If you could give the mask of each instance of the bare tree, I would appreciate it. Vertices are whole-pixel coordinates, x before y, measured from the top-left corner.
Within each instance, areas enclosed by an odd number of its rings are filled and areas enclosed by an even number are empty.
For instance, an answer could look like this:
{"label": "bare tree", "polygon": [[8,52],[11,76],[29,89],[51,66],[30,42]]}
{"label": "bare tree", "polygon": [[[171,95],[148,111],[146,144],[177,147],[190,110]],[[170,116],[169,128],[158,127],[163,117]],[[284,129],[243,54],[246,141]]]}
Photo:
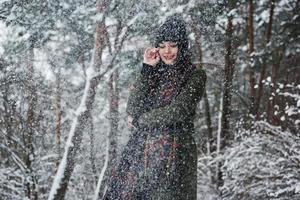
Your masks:
{"label": "bare tree", "polygon": [[[63,200],[75,165],[75,159],[80,147],[84,131],[89,123],[91,122],[91,112],[95,99],[97,88],[104,75],[113,73],[117,69],[112,67],[117,56],[121,50],[124,42],[128,35],[128,29],[138,18],[137,16],[133,16],[127,23],[123,25],[121,30],[117,33],[113,51],[111,51],[110,60],[106,67],[102,66],[102,53],[107,44],[105,39],[107,36],[107,28],[105,25],[105,19],[109,7],[110,1],[98,1],[97,7],[102,13],[102,17],[99,21],[96,28],[93,58],[90,67],[87,68],[87,77],[83,96],[82,97],[80,105],[76,111],[76,115],[72,123],[65,149],[65,151],[57,172],[49,196],[48,200],[56,199]],[[96,190],[99,191],[98,185],[101,186],[103,176],[101,175],[98,180],[97,188]],[[100,65],[104,69],[100,73]],[[97,192],[95,199],[99,195]],[[103,169],[101,173],[102,175]]]}
{"label": "bare tree", "polygon": [[252,53],[254,52],[254,37],[253,18],[253,14],[254,10],[253,5],[253,0],[249,0],[248,3],[248,11],[247,30],[248,44],[249,62],[248,60],[249,78],[249,88],[250,106],[250,114],[254,115],[254,106],[255,90],[254,88],[255,86],[254,69],[252,65],[253,60],[252,62],[253,57]]}
{"label": "bare tree", "polygon": [[[263,85],[263,81],[265,78],[266,77],[267,65],[266,57],[264,57],[263,60],[262,67],[258,84],[258,92],[256,95],[256,99],[254,109],[254,113],[256,114],[256,118],[258,119],[260,114],[259,110],[261,98],[263,95],[264,86]],[[265,47],[269,42],[271,38],[272,34],[273,17],[274,13],[275,4],[275,0],[271,0],[270,5],[271,3],[270,10],[269,18],[269,22],[267,25],[266,33],[265,38],[266,38],[265,43]]]}
{"label": "bare tree", "polygon": [[34,56],[34,36],[31,36],[29,49],[27,55],[27,59],[28,81],[28,100],[27,123],[27,129],[26,134],[24,137],[24,142],[26,146],[25,162],[26,166],[26,173],[28,177],[26,181],[26,195],[29,199],[36,200],[38,199],[37,182],[32,165],[34,161],[35,157],[34,150],[34,143],[33,145],[35,133],[37,121],[36,111],[37,101],[37,89],[35,85],[33,80],[34,70],[33,66]]}
{"label": "bare tree", "polygon": [[283,57],[283,53],[281,49],[280,49],[275,52],[276,56],[275,61],[272,66],[271,77],[271,82],[270,87],[271,87],[269,96],[268,100],[267,111],[267,116],[268,120],[271,124],[275,124],[278,125],[278,116],[277,118],[274,114],[274,108],[276,100],[276,98],[275,91],[277,87],[278,72],[279,66],[280,68],[280,63]]}
{"label": "bare tree", "polygon": [[[207,150],[208,152],[212,152],[213,142],[213,132],[211,122],[210,107],[207,94],[206,87],[203,95],[205,111],[205,116],[207,127],[208,135],[206,143],[208,148]],[[201,41],[201,34],[199,30],[197,27],[195,18],[192,14],[191,19],[192,17],[192,31],[194,32],[195,36],[195,44],[197,59],[200,64],[199,63],[199,67],[203,67],[201,63],[202,63],[202,59],[203,55],[202,56]]]}
{"label": "bare tree", "polygon": [[[60,69],[59,71],[56,75],[56,87],[55,102],[56,120],[56,139],[57,149],[58,155],[61,155],[61,135],[62,127],[61,129],[62,121],[62,116],[61,99],[61,76]],[[59,164],[58,162],[57,165]]]}
{"label": "bare tree", "polygon": [[231,107],[232,87],[232,82],[234,70],[234,62],[232,50],[233,45],[232,44],[233,27],[232,22],[232,18],[230,15],[227,19],[226,37],[225,46],[225,66],[224,73],[223,98],[222,123],[222,129],[221,133],[222,137],[221,148],[222,149],[227,145],[227,141],[231,138],[230,135],[230,125],[229,123],[231,111]]}
{"label": "bare tree", "polygon": [[[227,21],[225,46],[225,63],[224,74],[223,89],[221,116],[221,126],[219,142],[219,148],[221,152],[226,146],[227,146],[228,142],[232,137],[230,129],[230,121],[231,109],[232,87],[232,82],[234,70],[233,46],[233,30],[232,17],[233,16],[229,15],[227,17]],[[220,186],[223,184],[221,169],[218,170],[217,185]],[[233,5],[231,5],[230,4],[231,10]],[[220,168],[220,166],[217,167]]]}
{"label": "bare tree", "polygon": [[[98,83],[106,72],[94,76],[91,77],[91,73],[87,79],[84,94],[82,98],[81,103],[77,111],[77,115],[73,121],[71,129],[69,133],[68,143],[65,150],[62,160],[60,164],[56,175],[50,192],[49,199],[63,200],[75,165],[75,159],[80,147],[82,139],[83,133],[90,120],[91,112],[95,98]],[[96,27],[94,51],[92,66],[90,70],[99,72],[102,64],[102,53],[105,46],[104,33],[105,35],[105,15],[103,15],[102,19],[97,23]],[[98,1],[97,6],[98,11],[104,13],[109,5],[109,1]]]}

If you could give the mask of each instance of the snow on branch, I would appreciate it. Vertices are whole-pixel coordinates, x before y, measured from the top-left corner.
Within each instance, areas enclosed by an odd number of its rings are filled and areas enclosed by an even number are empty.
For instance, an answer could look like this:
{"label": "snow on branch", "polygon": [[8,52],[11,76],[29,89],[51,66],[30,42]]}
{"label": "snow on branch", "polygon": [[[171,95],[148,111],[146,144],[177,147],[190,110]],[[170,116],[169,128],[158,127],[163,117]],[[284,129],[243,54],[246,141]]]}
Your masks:
{"label": "snow on branch", "polygon": [[[65,173],[67,163],[67,159],[69,155],[70,151],[69,153],[71,147],[74,147],[73,140],[75,133],[76,128],[78,125],[78,116],[82,114],[86,109],[86,103],[90,86],[90,77],[92,73],[87,73],[87,79],[84,91],[84,93],[82,97],[81,102],[75,113],[76,113],[76,117],[73,120],[71,128],[69,132],[68,136],[63,157],[60,163],[55,177],[52,185],[48,199],[49,200],[50,200],[54,199],[55,195],[56,195],[61,183],[64,176],[64,171]],[[87,70],[91,72],[93,71],[91,70]]]}
{"label": "snow on branch", "polygon": [[99,196],[99,194],[101,186],[104,176],[106,170],[108,166],[109,156],[109,140],[107,135],[106,146],[106,151],[105,158],[105,162],[100,174],[96,188],[93,200],[98,200]]}
{"label": "snow on branch", "polygon": [[252,131],[242,130],[240,139],[225,151],[224,156],[225,163],[222,168],[223,174],[224,184],[221,189],[223,194],[222,199],[226,200],[243,199],[282,199],[288,196],[292,199],[299,199],[300,197],[299,185],[300,179],[300,171],[299,167],[300,163],[300,138],[286,131],[284,131],[279,127],[274,126],[266,122],[260,121],[255,124]]}

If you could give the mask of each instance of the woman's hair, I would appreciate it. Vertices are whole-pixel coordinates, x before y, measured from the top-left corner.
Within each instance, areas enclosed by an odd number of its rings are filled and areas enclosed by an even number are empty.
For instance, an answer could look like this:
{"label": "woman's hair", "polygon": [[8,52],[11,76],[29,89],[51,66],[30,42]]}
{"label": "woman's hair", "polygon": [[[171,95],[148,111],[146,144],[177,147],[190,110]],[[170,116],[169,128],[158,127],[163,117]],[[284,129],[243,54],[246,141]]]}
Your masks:
{"label": "woman's hair", "polygon": [[170,42],[176,42],[179,50],[178,59],[177,57],[177,62],[183,62],[184,60],[188,60],[190,55],[189,52],[188,45],[189,45],[187,33],[186,29],[186,25],[184,21],[181,17],[177,15],[173,15],[173,16],[168,17],[164,23],[159,27],[155,36],[155,47],[159,47],[159,44],[163,42],[169,41]]}

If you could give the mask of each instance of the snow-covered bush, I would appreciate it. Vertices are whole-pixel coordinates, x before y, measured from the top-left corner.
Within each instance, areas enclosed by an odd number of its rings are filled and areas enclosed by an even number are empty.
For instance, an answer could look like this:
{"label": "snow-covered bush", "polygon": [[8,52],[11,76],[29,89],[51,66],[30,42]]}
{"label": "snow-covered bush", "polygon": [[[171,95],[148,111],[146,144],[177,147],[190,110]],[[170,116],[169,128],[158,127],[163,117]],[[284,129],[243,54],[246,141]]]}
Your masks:
{"label": "snow-covered bush", "polygon": [[300,138],[297,136],[281,129],[281,128],[272,126],[266,122],[260,121],[255,123],[253,131],[240,130],[238,141],[226,150],[224,154],[224,164],[222,168],[224,183],[221,189],[222,193],[222,199],[227,200],[248,200],[253,199],[262,200],[266,199],[287,200],[293,200],[300,199]]}
{"label": "snow-covered bush", "polygon": [[215,177],[217,168],[216,167],[220,157],[216,157],[216,154],[209,154],[207,155],[202,156],[198,159],[197,178],[197,199],[200,200],[215,200],[219,199],[219,192],[215,183],[216,182]]}

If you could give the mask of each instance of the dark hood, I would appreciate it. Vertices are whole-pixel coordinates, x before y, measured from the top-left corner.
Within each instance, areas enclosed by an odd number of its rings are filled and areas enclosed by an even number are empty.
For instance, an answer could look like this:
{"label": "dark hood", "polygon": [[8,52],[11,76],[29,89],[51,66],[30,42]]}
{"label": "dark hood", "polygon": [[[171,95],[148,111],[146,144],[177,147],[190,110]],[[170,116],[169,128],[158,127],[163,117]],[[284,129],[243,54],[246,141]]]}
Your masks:
{"label": "dark hood", "polygon": [[189,54],[188,46],[189,44],[188,39],[185,22],[184,21],[180,16],[171,16],[167,18],[165,22],[159,27],[155,36],[155,47],[158,47],[160,43],[164,42],[165,41],[176,42],[178,46],[179,51],[178,52],[177,60],[175,64],[175,65],[182,64],[187,58],[188,60]]}

